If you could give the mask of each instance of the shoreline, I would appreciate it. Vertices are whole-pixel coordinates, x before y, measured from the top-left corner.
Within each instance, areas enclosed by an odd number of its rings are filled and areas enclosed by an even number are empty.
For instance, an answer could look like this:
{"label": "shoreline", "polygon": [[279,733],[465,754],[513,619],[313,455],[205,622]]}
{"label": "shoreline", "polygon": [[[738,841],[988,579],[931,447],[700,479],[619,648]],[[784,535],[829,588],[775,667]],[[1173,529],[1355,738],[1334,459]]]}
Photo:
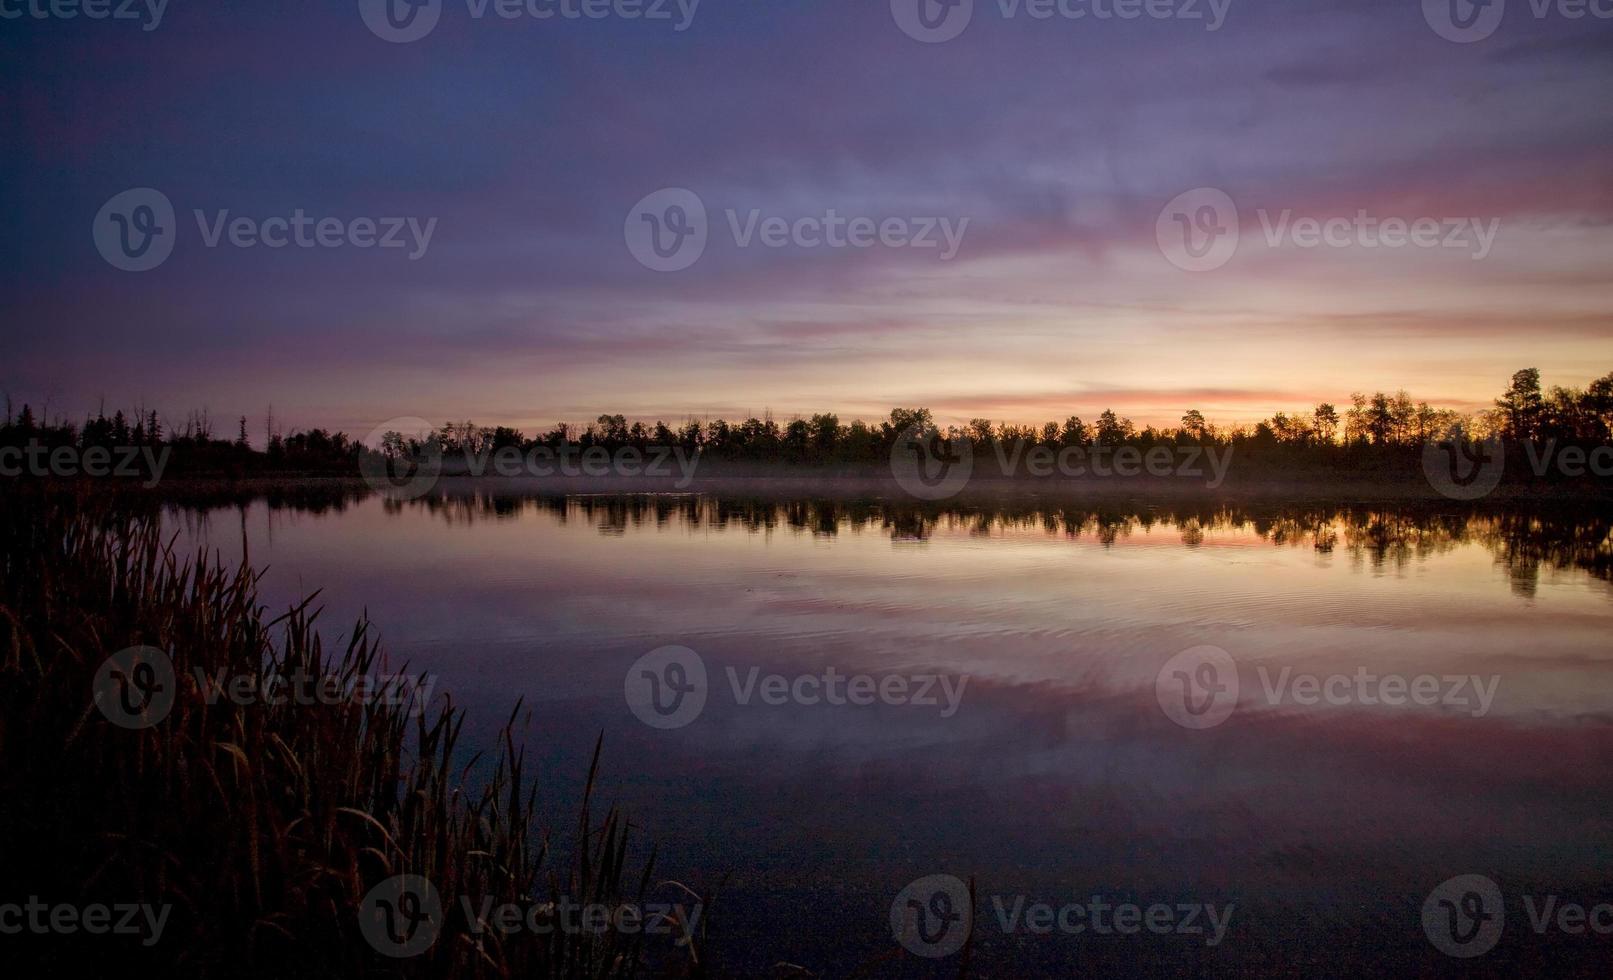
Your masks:
{"label": "shoreline", "polygon": [[[631,476],[495,476],[443,475],[421,494],[397,496],[402,500],[487,494],[500,497],[569,496],[705,495],[765,499],[807,498],[850,501],[860,500],[927,508],[1007,501],[1026,502],[1134,501],[1299,504],[1427,504],[1466,510],[1494,507],[1613,505],[1613,486],[1504,484],[1474,501],[1451,499],[1420,480],[1310,476],[1284,479],[1230,479],[1216,488],[1169,477],[1005,477],[973,479],[955,494],[934,500],[914,497],[894,477],[796,468],[724,467],[722,472],[699,474],[691,478]],[[358,476],[267,474],[241,477],[187,476],[166,480],[155,487],[124,487],[140,495],[175,498],[246,493],[254,496],[325,491],[361,497],[388,494]]]}

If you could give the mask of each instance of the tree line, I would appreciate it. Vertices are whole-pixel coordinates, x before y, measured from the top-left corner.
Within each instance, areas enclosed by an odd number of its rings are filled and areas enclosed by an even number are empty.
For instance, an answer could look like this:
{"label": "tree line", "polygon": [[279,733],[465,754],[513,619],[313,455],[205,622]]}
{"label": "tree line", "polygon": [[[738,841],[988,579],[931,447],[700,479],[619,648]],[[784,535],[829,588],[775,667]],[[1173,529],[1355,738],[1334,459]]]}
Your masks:
{"label": "tree line", "polygon": [[843,422],[835,413],[820,413],[779,423],[769,414],[740,421],[689,419],[679,426],[631,420],[621,414],[602,415],[586,426],[563,423],[533,437],[508,426],[481,426],[470,421],[448,422],[431,432],[388,432],[371,448],[343,433],[317,428],[282,434],[269,416],[263,450],[250,445],[246,418],[240,416],[234,438],[217,436],[207,411],[190,412],[176,425],[153,411],[97,413],[78,426],[64,420],[42,421],[26,403],[14,416],[9,399],[0,429],[0,446],[168,446],[181,472],[289,471],[300,472],[350,472],[365,451],[412,456],[430,447],[450,456],[478,456],[512,446],[525,452],[538,446],[617,449],[677,446],[716,459],[807,464],[881,462],[907,432],[972,442],[976,452],[1011,443],[1066,448],[1177,445],[1217,445],[1321,457],[1364,450],[1414,447],[1453,436],[1604,444],[1613,441],[1613,371],[1582,388],[1542,387],[1538,368],[1517,370],[1490,409],[1468,414],[1414,400],[1405,392],[1354,393],[1344,407],[1322,402],[1308,412],[1279,412],[1252,425],[1218,426],[1197,409],[1187,409],[1177,426],[1139,426],[1107,409],[1089,422],[1077,415],[1035,426],[975,418],[962,425],[940,426],[928,408],[894,408],[884,420]]}

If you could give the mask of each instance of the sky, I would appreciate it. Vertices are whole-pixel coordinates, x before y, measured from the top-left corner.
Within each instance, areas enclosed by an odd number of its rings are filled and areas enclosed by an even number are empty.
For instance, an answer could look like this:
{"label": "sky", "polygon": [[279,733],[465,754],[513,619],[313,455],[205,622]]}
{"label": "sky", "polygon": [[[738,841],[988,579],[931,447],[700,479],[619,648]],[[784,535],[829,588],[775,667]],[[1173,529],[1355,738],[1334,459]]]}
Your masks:
{"label": "sky", "polygon": [[[527,0],[390,0],[309,0],[230,2],[116,0],[131,17],[66,17],[47,0],[0,0],[0,261],[0,390],[57,416],[142,405],[175,420],[204,407],[227,435],[242,414],[259,443],[269,407],[283,429],[324,426],[361,436],[391,418],[466,419],[538,430],[611,412],[649,420],[838,412],[845,421],[925,405],[944,423],[981,417],[1026,424],[1113,409],[1141,424],[1174,424],[1189,407],[1229,424],[1382,388],[1466,411],[1486,407],[1518,367],[1538,366],[1546,384],[1582,385],[1613,370],[1613,6],[1542,0],[1309,0],[924,0]],[[327,231],[291,237],[299,213]]]}

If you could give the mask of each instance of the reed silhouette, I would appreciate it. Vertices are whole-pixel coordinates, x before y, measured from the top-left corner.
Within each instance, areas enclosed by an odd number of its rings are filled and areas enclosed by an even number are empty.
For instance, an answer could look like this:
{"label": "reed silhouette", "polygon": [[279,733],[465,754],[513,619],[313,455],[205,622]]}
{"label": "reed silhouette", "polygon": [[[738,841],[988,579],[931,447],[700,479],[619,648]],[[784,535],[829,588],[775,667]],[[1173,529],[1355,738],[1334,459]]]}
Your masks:
{"label": "reed silhouette", "polygon": [[[458,911],[491,900],[549,916],[561,898],[610,906],[641,900],[650,886],[655,854],[630,862],[629,822],[614,806],[599,812],[592,802],[600,755],[597,745],[565,862],[551,865],[549,836],[534,824],[535,792],[514,734],[519,705],[490,754],[472,753],[458,743],[464,716],[446,700],[427,702],[413,691],[399,699],[241,703],[208,697],[202,677],[248,677],[268,688],[296,677],[332,678],[341,685],[392,672],[366,621],[355,624],[343,645],[328,649],[318,629],[314,595],[276,618],[257,601],[258,573],[248,566],[231,569],[204,554],[185,559],[164,542],[152,513],[113,506],[103,497],[28,487],[7,491],[0,515],[0,761],[1,901],[89,904],[145,903],[170,909],[161,941],[145,944],[133,937],[41,934],[7,936],[7,964],[30,973],[115,964],[132,975],[626,977],[641,972],[647,959],[642,937],[618,931],[476,932]],[[370,889],[400,873],[425,876],[441,894],[445,913],[431,948],[408,960],[385,957],[361,937],[360,905]],[[173,661],[173,707],[149,728],[119,727],[102,715],[92,697],[97,671],[113,652],[139,644],[166,651]],[[698,975],[699,934],[672,965],[678,974]]]}

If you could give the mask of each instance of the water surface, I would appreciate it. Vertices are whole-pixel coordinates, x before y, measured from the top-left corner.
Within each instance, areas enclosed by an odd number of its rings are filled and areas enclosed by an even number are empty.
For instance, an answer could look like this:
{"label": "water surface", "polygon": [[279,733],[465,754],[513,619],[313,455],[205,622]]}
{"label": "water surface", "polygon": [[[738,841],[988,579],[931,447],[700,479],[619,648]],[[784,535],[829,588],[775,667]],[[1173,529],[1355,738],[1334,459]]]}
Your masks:
{"label": "water surface", "polygon": [[[548,814],[565,827],[595,736],[605,735],[605,790],[660,847],[659,875],[720,892],[710,915],[715,963],[751,976],[791,962],[821,975],[957,975],[957,957],[931,962],[905,953],[890,939],[890,903],[911,880],[940,872],[976,881],[973,965],[986,976],[1075,969],[1127,974],[1422,972],[1597,971],[1613,960],[1613,936],[1531,930],[1522,896],[1606,902],[1613,841],[1613,587],[1609,523],[1597,515],[1355,508],[1016,505],[923,510],[882,501],[746,500],[685,496],[539,498],[468,493],[402,504],[371,496],[313,509],[256,502],[237,508],[171,513],[184,541],[268,566],[262,590],[273,607],[323,588],[323,630],[334,637],[367,611],[393,658],[434,674],[471,715],[467,739],[488,739],[519,697],[530,711],[520,725],[542,769]],[[1227,937],[1004,933],[998,914],[1019,896],[1056,907],[1096,895],[1115,902],[1233,905]],[[729,677],[824,675],[946,676],[963,685],[955,705],[739,703]],[[1435,885],[1474,872],[1500,883],[1509,921],[1498,949],[1472,963],[1445,957],[1424,937],[1419,910]],[[707,706],[684,727],[653,729],[629,711],[623,682],[640,656],[670,643],[696,651],[709,674]],[[1236,662],[1240,691],[1230,718],[1203,731],[1180,727],[1162,710],[1155,678],[1175,654],[1208,644]],[[1432,704],[1303,703],[1266,693],[1277,677],[1477,678],[1493,695],[1481,706],[1470,688]]]}

